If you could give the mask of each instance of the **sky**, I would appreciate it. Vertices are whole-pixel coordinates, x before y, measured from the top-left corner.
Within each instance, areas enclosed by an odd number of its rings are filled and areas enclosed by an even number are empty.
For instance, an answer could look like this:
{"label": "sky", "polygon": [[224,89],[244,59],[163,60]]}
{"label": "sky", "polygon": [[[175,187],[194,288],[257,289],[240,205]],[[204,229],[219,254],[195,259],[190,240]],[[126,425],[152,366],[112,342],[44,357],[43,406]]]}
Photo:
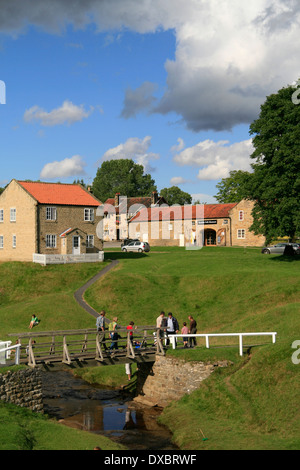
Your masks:
{"label": "sky", "polygon": [[212,203],[217,192],[216,185],[233,170],[251,170],[252,137],[249,133],[249,126],[256,119],[267,96],[300,79],[300,6],[298,0],[252,0],[248,3],[236,0],[43,0],[0,0],[0,121],[1,157],[0,186],[5,186],[11,179],[72,183],[76,178],[92,185],[98,167],[107,159],[130,158],[143,165],[146,173],[151,173],[159,190],[175,185],[201,202]]}

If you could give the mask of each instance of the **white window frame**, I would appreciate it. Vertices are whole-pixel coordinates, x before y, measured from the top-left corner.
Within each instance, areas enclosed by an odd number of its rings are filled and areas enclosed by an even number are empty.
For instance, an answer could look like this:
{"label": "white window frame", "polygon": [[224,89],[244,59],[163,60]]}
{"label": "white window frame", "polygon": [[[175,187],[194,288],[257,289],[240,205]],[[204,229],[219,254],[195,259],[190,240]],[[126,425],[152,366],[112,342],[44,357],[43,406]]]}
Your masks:
{"label": "white window frame", "polygon": [[50,249],[52,248],[56,248],[57,246],[57,236],[52,234],[46,234],[45,240],[46,244],[46,248]]}
{"label": "white window frame", "polygon": [[85,208],[84,211],[84,221],[87,222],[93,222],[94,220],[94,209],[92,208]]}
{"label": "white window frame", "polygon": [[16,222],[16,208],[10,208],[10,222]]}
{"label": "white window frame", "polygon": [[2,235],[0,235],[0,249],[3,249],[4,247],[4,236]]}
{"label": "white window frame", "polygon": [[245,211],[241,210],[239,212],[239,221],[243,221],[244,219],[244,212]]}
{"label": "white window frame", "polygon": [[237,239],[245,239],[246,237],[246,230],[244,229],[238,229],[237,232]]}
{"label": "white window frame", "polygon": [[16,248],[17,246],[17,238],[15,234],[13,234],[12,237],[12,248]]}
{"label": "white window frame", "polygon": [[0,223],[4,222],[4,209],[0,209]]}
{"label": "white window frame", "polygon": [[87,235],[86,240],[86,247],[89,248],[94,248],[94,235]]}
{"label": "white window frame", "polygon": [[47,206],[46,209],[46,220],[56,221],[57,214],[57,210],[56,207],[51,206]]}

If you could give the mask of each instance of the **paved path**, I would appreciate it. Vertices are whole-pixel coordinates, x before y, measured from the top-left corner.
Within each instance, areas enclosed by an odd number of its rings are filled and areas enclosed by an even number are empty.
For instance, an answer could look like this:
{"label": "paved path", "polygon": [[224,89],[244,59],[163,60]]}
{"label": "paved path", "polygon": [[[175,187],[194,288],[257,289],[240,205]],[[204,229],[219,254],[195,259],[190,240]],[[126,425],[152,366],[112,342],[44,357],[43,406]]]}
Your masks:
{"label": "paved path", "polygon": [[88,288],[99,279],[116,266],[119,262],[118,260],[114,260],[107,266],[98,273],[74,293],[74,296],[79,305],[83,308],[90,314],[96,318],[99,316],[99,313],[86,303],[83,297],[86,290]]}

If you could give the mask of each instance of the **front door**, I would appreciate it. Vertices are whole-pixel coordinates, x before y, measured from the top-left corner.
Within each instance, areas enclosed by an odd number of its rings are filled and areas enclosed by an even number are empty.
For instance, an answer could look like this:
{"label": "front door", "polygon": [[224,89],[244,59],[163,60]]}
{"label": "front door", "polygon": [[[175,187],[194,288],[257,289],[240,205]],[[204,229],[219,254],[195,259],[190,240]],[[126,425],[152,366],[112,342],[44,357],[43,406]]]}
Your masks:
{"label": "front door", "polygon": [[210,246],[212,245],[216,245],[216,234],[215,230],[210,229],[206,229],[208,230],[205,230],[205,245]]}
{"label": "front door", "polygon": [[78,235],[74,235],[73,238],[73,249],[72,253],[75,255],[81,254],[80,253],[80,237]]}

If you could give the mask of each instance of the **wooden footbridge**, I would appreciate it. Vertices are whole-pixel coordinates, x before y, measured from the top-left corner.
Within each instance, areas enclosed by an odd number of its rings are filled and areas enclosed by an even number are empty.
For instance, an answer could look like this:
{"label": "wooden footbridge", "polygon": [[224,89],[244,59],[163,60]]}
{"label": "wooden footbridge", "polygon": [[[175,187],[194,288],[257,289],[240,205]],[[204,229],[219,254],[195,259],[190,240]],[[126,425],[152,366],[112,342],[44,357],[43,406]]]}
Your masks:
{"label": "wooden footbridge", "polygon": [[[15,363],[27,365],[33,368],[40,366],[51,370],[55,367],[67,365],[72,368],[100,365],[106,365],[123,364],[133,362],[155,362],[155,355],[165,355],[165,347],[162,342],[156,327],[147,326],[132,330],[128,330],[125,328],[118,328],[118,340],[114,341],[110,339],[107,331],[104,336],[95,329],[69,330],[18,333],[10,334],[8,336],[17,338],[15,344],[11,346],[12,350],[15,354]],[[117,348],[111,349],[112,342],[116,343]],[[133,331],[133,337],[130,336],[130,331]]]}

